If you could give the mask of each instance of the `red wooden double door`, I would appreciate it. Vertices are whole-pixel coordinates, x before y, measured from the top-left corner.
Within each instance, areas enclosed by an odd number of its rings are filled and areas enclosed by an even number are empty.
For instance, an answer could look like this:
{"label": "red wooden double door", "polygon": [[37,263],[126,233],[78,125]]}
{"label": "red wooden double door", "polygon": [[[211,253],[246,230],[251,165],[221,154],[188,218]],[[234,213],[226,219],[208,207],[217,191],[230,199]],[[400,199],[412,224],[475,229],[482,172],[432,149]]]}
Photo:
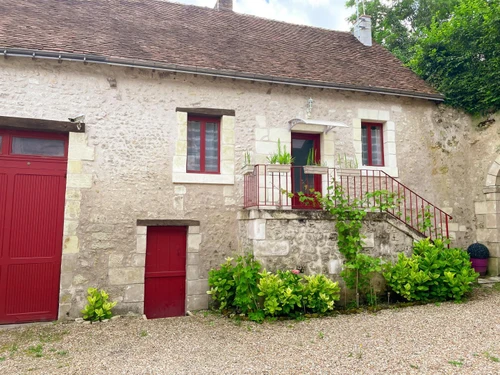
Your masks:
{"label": "red wooden double door", "polygon": [[0,129],[0,324],[52,320],[57,319],[65,199],[68,135],[9,131]]}
{"label": "red wooden double door", "polygon": [[185,315],[186,286],[186,261],[187,227],[148,227],[147,234],[146,262],[145,275],[145,294],[144,313],[150,319],[177,316]]}

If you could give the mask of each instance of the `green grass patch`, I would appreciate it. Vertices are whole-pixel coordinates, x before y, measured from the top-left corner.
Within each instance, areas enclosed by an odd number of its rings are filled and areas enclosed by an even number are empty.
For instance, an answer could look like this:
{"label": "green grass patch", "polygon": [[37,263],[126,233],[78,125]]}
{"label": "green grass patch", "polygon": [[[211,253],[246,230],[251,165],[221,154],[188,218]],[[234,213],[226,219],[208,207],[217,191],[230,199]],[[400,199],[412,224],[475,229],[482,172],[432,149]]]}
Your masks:
{"label": "green grass patch", "polygon": [[37,358],[43,357],[43,345],[41,344],[39,344],[35,346],[31,346],[27,349],[27,353]]}
{"label": "green grass patch", "polygon": [[486,358],[494,362],[500,362],[500,358],[492,355],[490,353],[486,352],[485,355]]}

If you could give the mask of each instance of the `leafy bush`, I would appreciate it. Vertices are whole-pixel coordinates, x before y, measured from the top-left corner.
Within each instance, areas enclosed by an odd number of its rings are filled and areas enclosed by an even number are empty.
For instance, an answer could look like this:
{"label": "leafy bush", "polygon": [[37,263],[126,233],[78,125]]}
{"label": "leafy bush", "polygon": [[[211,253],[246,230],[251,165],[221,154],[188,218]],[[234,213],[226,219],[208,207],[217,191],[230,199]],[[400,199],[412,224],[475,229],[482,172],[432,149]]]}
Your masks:
{"label": "leafy bush", "polygon": [[489,252],[488,248],[484,245],[479,243],[474,243],[467,248],[467,253],[469,254],[470,258],[479,259],[488,259],[489,257]]}
{"label": "leafy bush", "polygon": [[227,258],[225,263],[221,264],[220,268],[210,270],[208,274],[209,275],[208,282],[211,290],[206,293],[211,294],[217,308],[222,311],[233,306],[235,293],[234,268],[232,262],[233,258]]}
{"label": "leafy bush", "polygon": [[83,317],[84,320],[93,321],[101,321],[112,317],[112,309],[116,306],[117,302],[108,302],[109,296],[103,289],[99,291],[95,288],[88,288],[87,292],[88,294],[87,299],[88,303],[82,311]]}
{"label": "leafy bush", "polygon": [[260,274],[261,278],[258,287],[260,291],[258,295],[264,298],[263,306],[265,314],[273,316],[278,315],[292,315],[297,309],[302,307],[302,292],[304,288],[301,282],[301,278],[300,276],[289,271],[279,271],[275,274],[265,271]]}
{"label": "leafy bush", "polygon": [[210,291],[206,292],[211,295],[219,311],[226,313],[246,314],[249,319],[260,322],[267,316],[275,317],[280,316],[295,317],[307,312],[323,314],[334,309],[334,302],[340,298],[340,289],[337,283],[330,280],[323,275],[305,276],[299,275],[297,271],[279,271],[275,273],[264,271],[259,273],[261,265],[258,261],[254,260],[252,255],[237,258],[236,265],[230,257],[217,269],[209,270],[209,281]]}
{"label": "leafy bush", "polygon": [[234,306],[236,306],[239,312],[247,314],[258,309],[257,303],[258,289],[257,285],[261,276],[260,276],[259,272],[261,268],[261,264],[253,258],[253,255],[248,255],[245,257],[239,257],[234,268],[233,278],[235,282],[235,287]]}
{"label": "leafy bush", "polygon": [[428,239],[420,241],[414,245],[412,257],[408,258],[403,253],[399,254],[397,263],[390,265],[384,275],[390,287],[397,293],[409,301],[438,301],[451,300],[460,301],[472,288],[471,283],[475,281],[477,275],[472,268],[467,252],[457,248],[447,249],[442,241],[437,240],[433,243]]}
{"label": "leafy bush", "polygon": [[207,293],[212,295],[213,300],[216,302],[216,307],[221,311],[234,309],[239,313],[247,313],[257,310],[258,281],[260,277],[259,273],[261,266],[259,262],[253,258],[253,255],[239,256],[234,266],[232,258],[227,258],[225,263],[221,265],[220,269],[213,269],[209,271],[209,283],[210,289]]}
{"label": "leafy bush", "polygon": [[318,275],[304,276],[304,280],[306,281],[303,293],[304,303],[305,307],[309,309],[314,313],[324,313],[333,310],[335,301],[340,299],[340,288],[337,282],[333,282],[322,274],[316,274]]}

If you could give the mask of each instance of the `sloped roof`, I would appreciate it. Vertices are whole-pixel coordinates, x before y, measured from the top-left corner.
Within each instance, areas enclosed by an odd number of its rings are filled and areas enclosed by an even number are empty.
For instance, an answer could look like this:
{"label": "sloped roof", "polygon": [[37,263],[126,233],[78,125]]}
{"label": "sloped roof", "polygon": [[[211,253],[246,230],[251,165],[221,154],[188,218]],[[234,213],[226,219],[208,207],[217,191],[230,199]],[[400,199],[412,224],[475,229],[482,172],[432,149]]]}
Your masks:
{"label": "sloped roof", "polygon": [[437,99],[442,97],[382,47],[376,44],[371,47],[364,46],[349,33],[286,23],[240,14],[230,11],[220,11],[208,8],[151,0],[0,0],[0,48],[10,54],[13,50],[53,52],[57,54],[86,55],[89,61],[112,62],[133,62],[208,73],[218,73],[230,76],[272,80],[280,82],[315,83],[321,86],[349,89],[363,88],[370,91],[406,94]]}

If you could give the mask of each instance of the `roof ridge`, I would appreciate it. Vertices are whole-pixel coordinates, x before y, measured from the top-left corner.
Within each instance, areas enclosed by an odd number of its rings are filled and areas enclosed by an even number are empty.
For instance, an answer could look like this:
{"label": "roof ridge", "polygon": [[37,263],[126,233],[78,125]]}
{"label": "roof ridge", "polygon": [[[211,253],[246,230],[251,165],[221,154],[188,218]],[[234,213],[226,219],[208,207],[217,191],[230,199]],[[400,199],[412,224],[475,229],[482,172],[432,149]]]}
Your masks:
{"label": "roof ridge", "polygon": [[[294,23],[276,19],[263,17],[251,14],[237,12],[232,9],[231,13],[235,15],[243,17],[254,18],[265,21],[270,22],[295,26],[307,28],[312,28],[312,29],[345,34],[352,34],[351,31],[345,31],[327,28],[319,26],[310,25]],[[174,4],[179,6],[200,8],[206,10],[215,12],[219,14],[222,12],[227,13],[227,10],[219,10],[205,6],[190,4],[181,3],[177,1],[165,0],[141,0],[142,4],[143,3],[148,1],[158,3],[167,3]],[[120,1],[133,2],[137,2],[137,0],[118,0]]]}

